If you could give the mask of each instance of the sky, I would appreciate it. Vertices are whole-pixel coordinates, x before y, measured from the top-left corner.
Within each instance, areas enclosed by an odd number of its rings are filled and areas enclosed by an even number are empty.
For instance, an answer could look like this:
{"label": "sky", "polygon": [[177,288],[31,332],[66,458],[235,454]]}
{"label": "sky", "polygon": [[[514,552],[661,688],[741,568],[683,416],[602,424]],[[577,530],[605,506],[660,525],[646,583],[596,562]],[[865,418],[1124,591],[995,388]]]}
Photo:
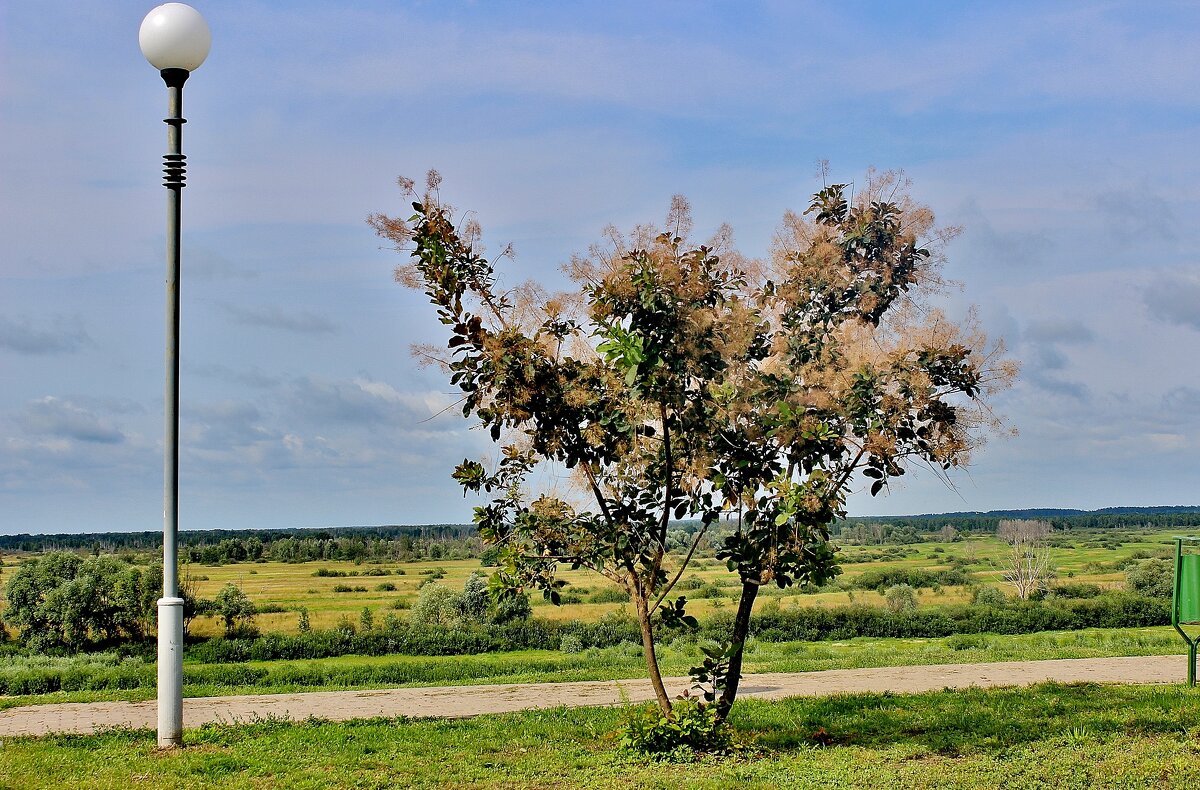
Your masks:
{"label": "sky", "polygon": [[[1188,3],[696,2],[197,2],[213,32],[212,53],[186,84],[184,143],[189,165],[183,220],[180,524],[189,529],[468,522],[474,505],[448,476],[454,463],[490,453],[488,438],[447,407],[455,398],[440,373],[413,364],[410,343],[443,341],[431,307],[391,281],[401,257],[374,236],[364,219],[372,212],[407,214],[395,178],[439,169],[447,202],[476,213],[490,250],[511,242],[517,253],[505,277],[559,282],[559,265],[601,238],[602,228],[662,219],[676,192],[692,201],[699,237],[728,221],[743,253],[765,255],[785,209],[805,209],[825,159],[836,181],[861,181],[867,168],[902,169],[943,225],[961,225],[944,273],[963,285],[943,299],[952,316],[976,304],[984,326],[1023,364],[1021,378],[993,406],[1020,435],[995,437],[947,485],[931,473],[909,475],[885,496],[851,495],[851,515],[1047,507],[1200,504],[1196,462],[1200,441],[1200,256],[1189,242],[1200,210],[1200,7]],[[152,2],[0,2],[0,533],[161,529],[162,503],[165,191],[160,182],[167,91],[137,47],[137,30]]]}

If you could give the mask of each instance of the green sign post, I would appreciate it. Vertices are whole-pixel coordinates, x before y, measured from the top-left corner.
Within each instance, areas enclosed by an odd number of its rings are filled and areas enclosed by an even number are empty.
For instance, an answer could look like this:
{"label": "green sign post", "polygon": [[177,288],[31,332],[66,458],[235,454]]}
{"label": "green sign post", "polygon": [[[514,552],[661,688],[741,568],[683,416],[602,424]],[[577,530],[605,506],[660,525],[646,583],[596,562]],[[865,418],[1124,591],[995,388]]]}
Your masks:
{"label": "green sign post", "polygon": [[1200,625],[1200,553],[1185,554],[1183,550],[1185,542],[1200,545],[1200,537],[1188,537],[1176,536],[1176,545],[1174,588],[1172,610],[1172,625],[1188,644],[1188,682],[1190,686],[1196,686],[1197,658],[1197,647],[1200,642],[1200,632],[1195,637],[1189,636],[1181,626],[1186,625]]}

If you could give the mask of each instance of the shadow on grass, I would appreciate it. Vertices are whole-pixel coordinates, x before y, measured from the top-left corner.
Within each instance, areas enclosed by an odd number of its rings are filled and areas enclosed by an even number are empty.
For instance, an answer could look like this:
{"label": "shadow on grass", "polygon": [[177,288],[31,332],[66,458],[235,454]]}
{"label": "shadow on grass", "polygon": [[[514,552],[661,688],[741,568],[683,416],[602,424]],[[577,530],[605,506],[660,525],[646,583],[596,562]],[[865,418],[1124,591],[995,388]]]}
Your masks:
{"label": "shadow on grass", "polygon": [[754,737],[756,746],[771,752],[799,747],[849,745],[868,747],[908,745],[951,756],[968,752],[997,751],[1021,744],[1059,740],[1067,742],[1080,737],[1097,738],[1119,734],[1143,735],[1200,732],[1200,691],[1180,686],[1144,687],[1049,683],[1023,688],[949,690],[916,695],[869,694],[841,695],[817,699],[793,699],[772,703],[749,700],[739,703],[732,719],[738,730]]}

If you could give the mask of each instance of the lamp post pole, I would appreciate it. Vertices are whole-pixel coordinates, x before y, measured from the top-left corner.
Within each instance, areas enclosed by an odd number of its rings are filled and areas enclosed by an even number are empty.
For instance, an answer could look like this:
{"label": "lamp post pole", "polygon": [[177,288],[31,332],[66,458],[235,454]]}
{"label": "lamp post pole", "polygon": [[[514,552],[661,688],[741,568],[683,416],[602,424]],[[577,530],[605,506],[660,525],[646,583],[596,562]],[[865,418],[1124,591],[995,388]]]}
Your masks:
{"label": "lamp post pole", "polygon": [[212,39],[207,24],[196,10],[181,3],[169,3],[153,9],[142,22],[138,41],[147,60],[160,71],[169,93],[167,125],[168,152],[164,156],[164,186],[168,189],[166,247],[166,306],[164,473],[163,598],[158,600],[157,701],[157,741],[160,749],[182,746],[182,702],[183,600],[179,595],[178,574],[179,369],[181,196],[185,180],[185,157],[182,153],[182,98],[184,81],[206,58]]}
{"label": "lamp post pole", "polygon": [[161,749],[182,744],[182,687],[183,603],[178,586],[178,488],[179,444],[178,439],[180,290],[180,236],[181,200],[185,177],[185,157],[182,153],[182,101],[183,85],[189,75],[185,69],[171,68],[160,71],[169,91],[168,134],[168,153],[164,155],[164,186],[168,189],[166,248],[166,330],[164,407],[165,413],[164,472],[163,596],[158,602],[158,744]]}

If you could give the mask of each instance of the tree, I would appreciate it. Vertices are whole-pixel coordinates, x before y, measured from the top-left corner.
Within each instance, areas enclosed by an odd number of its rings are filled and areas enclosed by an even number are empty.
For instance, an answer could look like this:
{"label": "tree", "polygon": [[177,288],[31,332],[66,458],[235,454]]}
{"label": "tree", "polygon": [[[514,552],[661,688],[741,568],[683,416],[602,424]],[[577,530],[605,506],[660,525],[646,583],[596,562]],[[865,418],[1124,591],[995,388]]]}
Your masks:
{"label": "tree", "polygon": [[215,596],[214,603],[216,613],[222,618],[226,635],[229,636],[237,633],[239,627],[251,624],[257,612],[256,607],[246,593],[234,584],[230,583],[222,587]]}
{"label": "tree", "polygon": [[1047,590],[1050,572],[1050,553],[1045,541],[1053,528],[1049,522],[1038,520],[1002,520],[998,523],[997,536],[1011,546],[1007,557],[1004,575],[1005,580],[1012,584],[1020,600],[1027,600],[1033,593]]}
{"label": "tree", "polygon": [[[691,222],[687,201],[674,198],[664,230],[642,225],[629,239],[611,230],[608,244],[576,258],[565,268],[579,290],[555,295],[532,283],[506,289],[480,247],[477,223],[456,226],[453,211],[439,201],[440,176],[432,172],[410,219],[371,216],[375,231],[412,257],[396,271],[399,282],[425,291],[450,335],[446,351],[422,346],[416,353],[441,365],[462,393],[462,414],[475,417],[502,449],[493,467],[465,459],[452,475],[466,490],[492,494],[491,503],[475,509],[475,521],[485,542],[502,548],[503,563],[492,579],[500,597],[532,588],[558,602],[558,566],[593,569],[629,593],[641,630],[647,670],[663,715],[672,711],[655,652],[655,630],[695,627],[684,597],[669,597],[710,528],[724,517],[732,529],[716,552],[742,584],[730,641],[693,673],[713,690],[705,694],[723,720],[735,699],[751,612],[761,585],[822,584],[839,572],[828,532],[859,472],[878,495],[912,458],[946,471],[965,460],[987,418],[983,399],[1014,373],[969,321],[961,327],[923,303],[938,285],[939,241],[931,212],[908,199],[897,177],[872,175],[866,188],[848,199],[845,185],[831,185],[813,197],[810,219],[789,213],[769,262],[748,261],[733,251],[727,227],[708,245],[688,241]],[[528,494],[525,479],[540,465],[565,470],[577,489]],[[693,515],[703,522],[683,552],[669,552],[669,521]]]}
{"label": "tree", "polygon": [[6,616],[10,624],[18,629],[20,640],[38,650],[61,648],[78,651],[89,643],[144,638],[152,626],[158,590],[161,586],[161,568],[139,568],[107,555],[83,557],[65,552],[52,552],[22,563],[9,579],[6,590],[8,605]]}
{"label": "tree", "polygon": [[409,619],[411,623],[425,625],[451,625],[460,615],[460,596],[448,587],[434,582],[430,582],[421,586],[416,603],[410,612]]}
{"label": "tree", "polygon": [[915,611],[918,605],[917,591],[909,585],[904,583],[891,586],[885,592],[885,602],[888,609],[894,613],[899,613]]}

